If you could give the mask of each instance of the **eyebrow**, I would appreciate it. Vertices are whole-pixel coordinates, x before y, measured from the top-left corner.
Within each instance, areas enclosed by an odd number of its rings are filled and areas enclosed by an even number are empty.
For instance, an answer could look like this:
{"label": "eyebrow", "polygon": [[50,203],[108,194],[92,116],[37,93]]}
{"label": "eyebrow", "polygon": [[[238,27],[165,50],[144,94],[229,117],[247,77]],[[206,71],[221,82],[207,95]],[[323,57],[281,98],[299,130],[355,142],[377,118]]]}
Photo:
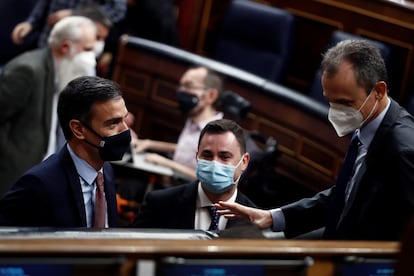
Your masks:
{"label": "eyebrow", "polygon": [[93,50],[93,46],[92,48],[90,47],[84,47],[83,50],[86,51],[92,51]]}
{"label": "eyebrow", "polygon": [[[230,156],[234,156],[234,154],[230,151],[220,151],[216,154],[219,156],[225,156],[223,155]],[[205,150],[201,150],[200,152],[201,156],[203,154],[212,154],[213,152],[212,150],[208,149],[203,149]]]}
{"label": "eyebrow", "polygon": [[129,113],[128,111],[126,114],[127,115],[116,117],[114,117],[107,120],[105,120],[104,124],[106,125],[110,125],[114,123],[117,123],[121,121],[127,117]]}

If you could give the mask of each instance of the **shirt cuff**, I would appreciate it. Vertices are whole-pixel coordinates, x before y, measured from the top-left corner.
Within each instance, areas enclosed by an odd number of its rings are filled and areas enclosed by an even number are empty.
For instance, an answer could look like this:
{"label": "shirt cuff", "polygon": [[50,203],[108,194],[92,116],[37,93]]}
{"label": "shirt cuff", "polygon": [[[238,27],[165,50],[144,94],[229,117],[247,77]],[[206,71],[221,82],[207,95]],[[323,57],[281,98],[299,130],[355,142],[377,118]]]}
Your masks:
{"label": "shirt cuff", "polygon": [[272,229],[274,232],[280,232],[285,230],[285,218],[281,208],[271,209],[270,211],[272,218],[273,222]]}

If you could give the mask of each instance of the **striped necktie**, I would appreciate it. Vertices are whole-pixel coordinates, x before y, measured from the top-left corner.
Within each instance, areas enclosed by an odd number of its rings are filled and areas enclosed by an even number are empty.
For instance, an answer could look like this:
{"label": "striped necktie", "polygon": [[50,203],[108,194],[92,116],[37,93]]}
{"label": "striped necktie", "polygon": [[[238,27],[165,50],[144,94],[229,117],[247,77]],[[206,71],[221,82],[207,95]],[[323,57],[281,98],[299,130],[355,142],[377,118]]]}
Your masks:
{"label": "striped necktie", "polygon": [[97,173],[96,182],[96,194],[95,203],[94,218],[94,222],[93,226],[99,228],[103,228],[105,227],[107,203],[106,202],[104,189],[104,185],[103,174],[100,172]]}

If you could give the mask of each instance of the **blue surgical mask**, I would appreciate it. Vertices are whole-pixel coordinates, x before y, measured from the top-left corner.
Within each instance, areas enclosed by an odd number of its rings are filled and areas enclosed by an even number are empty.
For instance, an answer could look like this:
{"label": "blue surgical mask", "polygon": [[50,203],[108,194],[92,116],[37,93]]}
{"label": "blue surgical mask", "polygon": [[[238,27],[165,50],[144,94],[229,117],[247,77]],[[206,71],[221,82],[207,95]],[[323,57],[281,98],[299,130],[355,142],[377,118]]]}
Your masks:
{"label": "blue surgical mask", "polygon": [[197,177],[200,181],[202,186],[210,192],[214,194],[222,193],[228,190],[233,187],[238,180],[234,181],[234,174],[236,169],[240,164],[243,159],[243,157],[236,166],[229,165],[218,162],[214,160],[212,161],[201,159],[197,160],[197,166],[196,171]]}

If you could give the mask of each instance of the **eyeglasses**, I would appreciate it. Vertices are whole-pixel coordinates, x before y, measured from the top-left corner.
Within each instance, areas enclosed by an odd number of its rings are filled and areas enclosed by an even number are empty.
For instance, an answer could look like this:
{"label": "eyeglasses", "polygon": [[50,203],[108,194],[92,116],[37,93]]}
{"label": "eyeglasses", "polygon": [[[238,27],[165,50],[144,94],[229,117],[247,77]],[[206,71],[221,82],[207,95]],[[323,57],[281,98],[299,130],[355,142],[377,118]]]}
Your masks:
{"label": "eyeglasses", "polygon": [[206,90],[210,88],[203,86],[199,86],[189,83],[183,83],[185,84],[181,84],[178,86],[178,90]]}

